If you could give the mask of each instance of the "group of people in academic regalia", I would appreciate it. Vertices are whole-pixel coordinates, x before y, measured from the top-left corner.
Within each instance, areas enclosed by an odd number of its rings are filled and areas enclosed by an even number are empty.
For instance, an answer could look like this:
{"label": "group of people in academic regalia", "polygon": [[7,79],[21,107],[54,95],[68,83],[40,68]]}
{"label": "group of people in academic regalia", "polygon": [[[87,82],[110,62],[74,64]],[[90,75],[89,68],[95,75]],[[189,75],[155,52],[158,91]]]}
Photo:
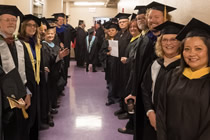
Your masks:
{"label": "group of people in academic regalia", "polygon": [[96,67],[101,67],[101,63],[99,60],[99,50],[101,49],[104,38],[104,31],[102,27],[101,22],[100,20],[95,22],[95,25],[86,31],[85,30],[85,24],[84,20],[79,20],[79,23],[77,28],[75,29],[77,30],[76,34],[75,51],[75,59],[77,63],[77,67],[83,68],[86,67],[86,72],[89,72],[89,64],[92,64],[92,70],[93,72],[97,72]]}
{"label": "group of people in academic regalia", "polygon": [[[172,16],[168,13],[177,9],[176,8],[156,2],[152,2],[147,5],[139,5],[134,8],[139,12],[129,21],[130,14],[121,12],[104,24],[105,31],[106,35],[100,53],[100,60],[105,70],[105,78],[107,82],[108,96],[107,106],[117,103],[120,103],[120,109],[113,113],[120,119],[128,119],[126,126],[117,130],[124,134],[133,134],[135,140],[206,140],[210,139],[210,65],[210,26],[200,20],[193,18],[185,25],[170,21]],[[119,49],[119,58],[111,55],[112,48],[109,44],[109,40],[117,40]],[[134,112],[129,110],[129,105],[134,103]]]}
{"label": "group of people in academic regalia", "polygon": [[71,43],[74,39],[76,35],[76,30],[70,25],[65,22],[67,17],[64,13],[57,13],[53,14],[54,18],[39,18],[31,14],[23,15],[21,11],[16,6],[10,5],[0,5],[0,96],[1,94],[0,103],[0,140],[39,140],[39,130],[47,129],[54,126],[53,115],[58,113],[57,109],[60,103],[60,96],[65,96],[63,90],[67,83],[68,74],[68,70],[70,58],[70,53]]}

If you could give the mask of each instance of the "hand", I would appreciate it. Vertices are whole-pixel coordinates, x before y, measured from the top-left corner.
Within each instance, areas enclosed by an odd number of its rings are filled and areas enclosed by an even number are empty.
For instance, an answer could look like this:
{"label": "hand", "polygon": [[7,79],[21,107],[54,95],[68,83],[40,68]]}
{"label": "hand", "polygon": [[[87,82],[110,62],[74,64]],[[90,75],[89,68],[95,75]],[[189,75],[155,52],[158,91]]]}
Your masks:
{"label": "hand", "polygon": [[50,71],[48,67],[44,67],[45,72],[48,72],[49,74]]}
{"label": "hand", "polygon": [[60,59],[62,59],[69,54],[69,49],[67,48],[64,49],[59,51],[59,55]]}
{"label": "hand", "polygon": [[156,115],[154,111],[150,112],[149,111],[148,117],[150,121],[150,123],[155,130],[157,130],[156,127]]}
{"label": "hand", "polygon": [[134,100],[134,104],[136,104],[136,96],[134,96],[130,94],[130,95],[127,96],[124,100],[127,105],[127,101],[130,99],[133,99]]}
{"label": "hand", "polygon": [[127,57],[121,57],[121,62],[124,64],[126,64]]}
{"label": "hand", "polygon": [[110,47],[108,47],[108,50],[111,51],[113,49]]}
{"label": "hand", "polygon": [[27,94],[25,100],[25,102],[26,106],[25,104],[25,109],[28,109],[31,104],[31,95],[29,94]]}
{"label": "hand", "polygon": [[107,52],[107,55],[111,55],[111,52]]}
{"label": "hand", "polygon": [[63,50],[64,49],[64,45],[61,41],[60,46]]}

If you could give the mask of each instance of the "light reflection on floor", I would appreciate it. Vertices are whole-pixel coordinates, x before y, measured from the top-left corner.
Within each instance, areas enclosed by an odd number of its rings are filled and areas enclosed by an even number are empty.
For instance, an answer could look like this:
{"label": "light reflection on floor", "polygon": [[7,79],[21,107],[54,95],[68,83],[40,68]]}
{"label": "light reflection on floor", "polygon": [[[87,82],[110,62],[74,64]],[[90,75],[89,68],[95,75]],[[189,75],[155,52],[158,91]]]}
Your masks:
{"label": "light reflection on floor", "polygon": [[76,121],[74,122],[76,122],[76,126],[74,127],[81,129],[97,130],[101,129],[102,125],[102,118],[101,116],[97,116],[91,115],[93,116],[80,116],[76,117]]}

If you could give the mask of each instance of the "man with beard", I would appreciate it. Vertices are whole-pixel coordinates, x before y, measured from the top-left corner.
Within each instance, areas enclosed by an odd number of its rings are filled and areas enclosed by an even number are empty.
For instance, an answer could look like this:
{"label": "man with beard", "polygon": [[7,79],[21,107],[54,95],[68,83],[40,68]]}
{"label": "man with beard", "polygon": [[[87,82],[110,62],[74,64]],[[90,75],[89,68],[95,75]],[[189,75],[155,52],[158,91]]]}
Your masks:
{"label": "man with beard", "polygon": [[133,72],[131,76],[130,77],[128,85],[132,85],[128,87],[132,87],[127,91],[132,95],[130,95],[124,99],[127,104],[128,99],[134,99],[134,103],[136,103],[136,109],[134,122],[135,126],[135,132],[134,139],[142,139],[143,135],[144,125],[146,114],[144,110],[143,102],[142,101],[141,84],[144,74],[148,66],[156,57],[154,50],[155,42],[156,44],[157,36],[161,33],[154,30],[155,27],[161,24],[167,20],[170,20],[171,16],[167,13],[177,9],[160,3],[154,2],[151,3],[147,5],[147,9],[148,7],[147,14],[147,24],[149,28],[149,31],[143,36],[139,38],[139,45],[137,49],[136,55],[134,63]]}

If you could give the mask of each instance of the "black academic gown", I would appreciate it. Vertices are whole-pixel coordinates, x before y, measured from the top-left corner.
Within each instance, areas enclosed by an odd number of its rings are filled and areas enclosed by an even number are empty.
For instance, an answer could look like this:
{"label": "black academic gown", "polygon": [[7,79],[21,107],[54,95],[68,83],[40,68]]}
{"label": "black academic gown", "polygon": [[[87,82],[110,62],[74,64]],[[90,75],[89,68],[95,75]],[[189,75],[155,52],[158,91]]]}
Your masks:
{"label": "black academic gown", "polygon": [[116,97],[124,98],[124,93],[125,89],[124,82],[120,82],[123,81],[123,77],[126,75],[125,70],[125,65],[120,61],[121,57],[125,57],[125,51],[128,46],[129,43],[131,39],[131,36],[128,30],[124,31],[126,32],[119,31],[117,35],[115,36],[115,40],[118,40],[119,52],[119,57],[115,57],[113,68],[113,93],[114,93]]}
{"label": "black academic gown", "polygon": [[43,44],[42,49],[44,56],[43,54],[44,67],[48,67],[50,71],[48,74],[47,80],[48,86],[48,91],[49,95],[50,103],[52,106],[56,106],[57,104],[57,98],[59,90],[58,91],[57,83],[61,75],[60,74],[61,66],[63,65],[62,60],[60,60],[57,62],[56,63],[56,59],[59,53],[59,48],[60,47],[55,45],[53,48],[49,46],[45,41],[44,43],[43,41],[42,46]]}
{"label": "black academic gown", "polygon": [[86,44],[86,48],[85,53],[86,51],[85,57],[85,61],[87,64],[91,64],[96,65],[97,63],[98,52],[97,47],[97,42],[98,40],[96,36],[95,39],[92,45],[90,52],[88,50],[89,45],[88,47],[87,45],[87,41]]}
{"label": "black academic gown", "polygon": [[145,113],[142,98],[141,87],[141,83],[143,79],[144,74],[147,68],[153,61],[156,57],[154,49],[156,38],[157,37],[153,36],[151,32],[148,32],[145,36],[141,36],[138,40],[138,44],[136,53],[134,59],[133,65],[127,86],[126,90],[128,93],[133,95],[136,96],[136,111],[135,116],[136,114],[135,125],[135,129],[134,139],[142,139],[143,135],[143,131],[144,125]]}
{"label": "black academic gown", "polygon": [[[28,140],[29,138],[29,120],[24,119],[23,116],[22,111],[19,109],[13,109],[11,110],[8,105],[9,105],[7,100],[6,97],[12,95],[12,93],[16,93],[17,91],[17,94],[15,95],[17,99],[21,98],[25,99],[26,94],[26,90],[25,87],[29,89],[33,96],[36,96],[34,94],[36,90],[34,75],[34,74],[31,62],[27,51],[25,47],[23,47],[24,49],[24,53],[25,69],[27,82],[24,86],[23,84],[18,71],[18,62],[16,46],[15,44],[11,44],[13,45],[9,45],[9,49],[13,58],[16,68],[4,76],[3,80],[1,80],[1,88],[2,98],[4,103],[3,108],[3,119],[4,139],[7,140]],[[2,61],[0,57],[0,65],[2,65]],[[29,117],[31,117],[30,115],[29,113]],[[4,88],[7,87],[8,85],[8,88]]]}
{"label": "black academic gown", "polygon": [[80,27],[77,28],[76,37],[76,41],[75,54],[75,58],[77,62],[77,66],[84,66],[85,55],[86,51],[86,38],[87,34],[84,29],[83,29]]}
{"label": "black academic gown", "polygon": [[159,101],[156,118],[157,122],[157,132],[158,140],[210,140],[210,124],[209,126],[210,118],[210,74],[207,74],[199,78],[190,80],[181,73],[177,73],[177,68],[168,74],[163,84],[163,88],[161,90],[159,94]]}
{"label": "black academic gown", "polygon": [[99,56],[99,52],[102,46],[105,36],[105,35],[104,31],[102,27],[101,27],[97,29],[96,32],[95,36],[98,38],[97,49],[97,54],[98,52],[97,57],[97,65],[100,66]]}
{"label": "black academic gown", "polygon": [[[180,59],[177,60],[171,63],[167,66],[165,67],[163,63],[164,63],[164,60],[160,58],[158,59],[157,59],[154,66],[152,68],[153,63],[150,65],[145,73],[143,81],[141,85],[142,91],[142,95],[145,111],[146,112],[150,111],[148,110],[153,110],[156,112],[157,107],[158,103],[158,94],[163,83],[165,77],[168,72],[180,65]],[[144,140],[156,140],[157,138],[155,129],[151,126],[149,119],[147,118],[145,123],[144,134]],[[155,82],[154,91],[152,95],[152,86],[154,83],[153,78],[152,80],[152,75],[157,75]]]}

